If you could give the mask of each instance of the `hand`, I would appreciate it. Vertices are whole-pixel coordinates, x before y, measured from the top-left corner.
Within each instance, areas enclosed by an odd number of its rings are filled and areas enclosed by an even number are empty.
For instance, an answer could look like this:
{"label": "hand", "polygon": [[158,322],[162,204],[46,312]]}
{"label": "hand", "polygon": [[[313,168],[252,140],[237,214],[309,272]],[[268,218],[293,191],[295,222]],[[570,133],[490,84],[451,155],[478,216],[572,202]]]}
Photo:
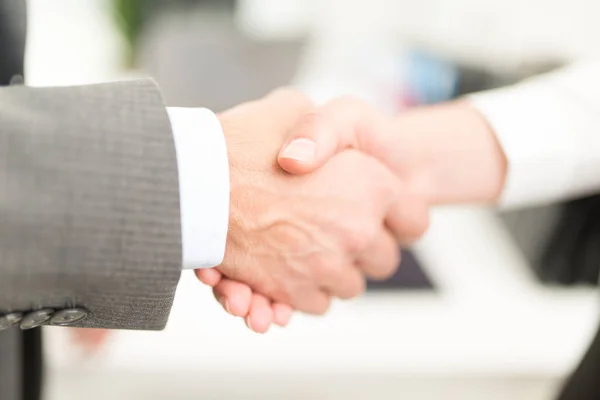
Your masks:
{"label": "hand", "polygon": [[360,294],[365,286],[365,275],[375,278],[385,278],[395,271],[399,261],[399,253],[394,232],[414,223],[416,219],[397,206],[409,195],[403,192],[401,183],[386,169],[373,159],[357,152],[349,151],[338,155],[318,171],[306,177],[294,177],[284,174],[274,161],[285,137],[301,116],[313,108],[305,98],[294,92],[282,91],[256,102],[241,106],[222,115],[221,120],[227,140],[230,159],[232,188],[230,229],[224,263],[217,269],[227,278],[246,283],[256,292],[305,312],[319,314],[327,310],[331,296],[347,298]]}
{"label": "hand", "polygon": [[[414,195],[429,204],[468,203],[491,203],[498,199],[504,184],[507,166],[506,158],[494,132],[480,113],[464,100],[435,106],[418,108],[391,119],[359,99],[346,97],[337,99],[304,115],[290,134],[278,157],[280,167],[293,174],[303,174],[310,173],[326,163],[334,154],[349,148],[357,149],[376,158],[388,167]],[[296,151],[310,147],[314,150],[310,153],[305,150]]]}
{"label": "hand", "polygon": [[[364,286],[363,271],[374,278],[384,278],[394,271],[399,261],[397,238],[412,238],[420,235],[427,223],[426,207],[419,208],[420,200],[404,189],[403,185],[372,159],[353,152],[341,153],[316,173],[301,180],[283,176],[272,161],[285,136],[303,116],[310,115],[314,108],[297,93],[280,92],[261,101],[245,105],[223,115],[221,119],[227,137],[232,167],[232,215],[239,215],[238,219],[232,218],[228,248],[224,263],[218,270],[200,270],[196,273],[202,281],[214,287],[215,294],[226,309],[235,315],[246,317],[250,327],[258,331],[266,331],[272,320],[285,326],[292,310],[283,304],[291,304],[306,312],[321,313],[328,307],[330,293],[343,298],[359,295]],[[239,268],[240,264],[275,266],[269,274],[256,277],[256,273],[244,276],[248,269]],[[264,147],[257,153],[252,136],[260,132]],[[250,206],[257,218],[249,224],[244,214]],[[238,165],[235,159],[241,143],[246,155]],[[238,139],[232,141],[230,132],[242,132]],[[268,297],[281,301],[271,307]],[[235,197],[238,192],[244,201],[236,204]],[[384,228],[383,220],[387,215],[387,226],[394,236]],[[239,282],[248,282],[256,294]],[[236,173],[245,179],[236,181]],[[265,195],[270,206],[265,208]],[[222,272],[230,279],[222,279]],[[235,221],[242,230],[237,231]],[[269,182],[262,176],[270,176]]]}
{"label": "hand", "polygon": [[[282,168],[293,174],[307,174],[318,168],[335,154],[348,148],[355,148],[373,156],[389,167],[403,182],[408,191],[413,192],[412,201],[403,205],[417,216],[423,215],[423,207],[435,204],[478,202],[488,203],[496,201],[502,190],[506,175],[507,165],[506,158],[492,130],[483,117],[466,102],[456,102],[413,110],[394,118],[389,118],[361,101],[350,98],[339,98],[322,107],[313,108],[300,118],[279,155],[278,160]],[[220,293],[221,298],[234,298],[245,289],[238,283],[231,285],[226,278],[221,280],[218,271],[202,271],[208,281],[215,282],[215,291]],[[409,225],[407,232],[397,232],[400,240],[407,244],[420,235],[418,230],[411,230]],[[239,308],[249,310],[248,318],[252,317],[254,308],[248,305],[251,300],[246,300]],[[294,142],[299,145],[300,151],[288,148]],[[264,318],[260,321],[268,320],[269,312],[261,312]],[[287,317],[292,310],[286,309],[283,315]],[[275,324],[282,321],[275,318]]]}
{"label": "hand", "polygon": [[209,269],[200,269],[195,271],[198,278],[205,284],[213,288],[215,297],[226,311],[230,314],[239,317],[244,318],[247,326],[252,330],[258,333],[266,333],[273,323],[283,327],[287,326],[292,316],[293,308],[287,304],[272,302],[268,297],[258,293],[254,293],[249,285],[226,278],[215,268]]}

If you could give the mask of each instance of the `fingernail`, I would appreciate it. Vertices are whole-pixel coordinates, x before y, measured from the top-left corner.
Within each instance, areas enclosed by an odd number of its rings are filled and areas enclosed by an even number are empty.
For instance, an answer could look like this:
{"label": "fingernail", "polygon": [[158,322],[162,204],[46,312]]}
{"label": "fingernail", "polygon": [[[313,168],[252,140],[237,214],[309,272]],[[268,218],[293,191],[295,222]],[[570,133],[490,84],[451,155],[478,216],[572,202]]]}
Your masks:
{"label": "fingernail", "polygon": [[254,331],[253,326],[252,328],[251,320],[250,316],[248,316],[245,318],[245,322],[248,328]]}
{"label": "fingernail", "polygon": [[285,317],[283,319],[281,327],[287,327],[289,324],[291,320],[291,314],[289,315],[285,315]]}
{"label": "fingernail", "polygon": [[315,156],[316,152],[316,144],[313,140],[304,138],[300,138],[294,140],[283,149],[280,156],[284,158],[292,159],[303,162],[309,162],[313,160]]}
{"label": "fingernail", "polygon": [[222,297],[219,300],[220,303],[224,308],[227,312],[228,313],[233,315],[229,307],[229,303],[227,299],[228,298]]}

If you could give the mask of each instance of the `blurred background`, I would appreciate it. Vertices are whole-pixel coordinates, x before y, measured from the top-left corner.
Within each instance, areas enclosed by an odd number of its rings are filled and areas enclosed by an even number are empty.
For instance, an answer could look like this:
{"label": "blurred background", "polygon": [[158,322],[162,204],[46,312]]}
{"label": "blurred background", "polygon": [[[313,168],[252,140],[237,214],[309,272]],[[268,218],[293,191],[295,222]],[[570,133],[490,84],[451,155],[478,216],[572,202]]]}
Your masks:
{"label": "blurred background", "polygon": [[[585,238],[600,230],[580,216],[600,205],[597,197],[566,204],[508,212],[469,207],[435,209],[430,233],[405,256],[399,274],[387,282],[371,285],[363,299],[335,303],[327,318],[295,317],[288,329],[273,329],[264,337],[249,332],[241,322],[225,314],[209,292],[186,273],[183,277],[168,328],[163,332],[112,332],[93,355],[89,355],[68,329],[46,328],[48,367],[47,399],[145,399],[399,399],[551,399],[587,347],[599,319],[597,277],[600,263]],[[503,86],[576,60],[598,56],[600,2],[592,0],[204,0],[30,0],[25,83],[34,86],[78,84],[150,76],[159,82],[168,105],[201,106],[220,111],[282,85],[297,85],[319,102],[341,94],[354,94],[390,112],[399,113],[416,106],[444,101],[472,92]]]}

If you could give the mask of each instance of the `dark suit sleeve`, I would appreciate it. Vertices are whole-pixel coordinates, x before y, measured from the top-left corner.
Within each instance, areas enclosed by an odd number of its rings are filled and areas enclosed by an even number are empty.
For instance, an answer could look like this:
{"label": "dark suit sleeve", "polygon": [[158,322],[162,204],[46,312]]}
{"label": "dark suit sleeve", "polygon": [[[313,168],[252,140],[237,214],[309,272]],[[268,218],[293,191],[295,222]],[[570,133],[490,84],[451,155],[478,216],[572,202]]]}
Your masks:
{"label": "dark suit sleeve", "polygon": [[[181,271],[181,229],[180,224],[177,161],[169,120],[159,92],[152,80],[63,88],[34,88],[18,87],[0,88],[0,316],[30,316],[28,323],[35,319],[37,310],[47,310],[49,319],[43,324],[60,323],[76,326],[123,329],[160,329],[165,326]],[[68,321],[74,314],[59,312],[74,309],[85,312],[86,318],[75,323]],[[36,318],[45,319],[42,311]]]}
{"label": "dark suit sleeve", "polygon": [[600,399],[600,327],[589,350],[573,375],[567,381],[558,400],[591,400]]}
{"label": "dark suit sleeve", "polygon": [[6,85],[13,81],[18,80],[19,76],[22,78],[24,69],[24,63],[25,47],[27,23],[26,18],[26,5],[25,0],[0,0],[0,85]]}

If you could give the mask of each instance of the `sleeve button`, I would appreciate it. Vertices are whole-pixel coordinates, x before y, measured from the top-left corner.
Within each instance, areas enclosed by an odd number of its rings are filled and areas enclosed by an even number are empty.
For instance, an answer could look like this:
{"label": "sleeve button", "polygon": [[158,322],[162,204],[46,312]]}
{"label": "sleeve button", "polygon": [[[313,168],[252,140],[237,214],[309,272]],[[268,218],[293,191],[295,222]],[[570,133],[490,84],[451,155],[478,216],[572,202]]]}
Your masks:
{"label": "sleeve button", "polygon": [[20,323],[20,328],[23,330],[27,330],[35,328],[40,326],[47,322],[52,316],[54,312],[54,309],[46,308],[48,309],[43,309],[31,312],[22,319]]}
{"label": "sleeve button", "polygon": [[81,308],[71,308],[62,310],[55,313],[50,320],[50,325],[61,326],[67,326],[81,321],[87,318],[88,312]]}
{"label": "sleeve button", "polygon": [[10,313],[0,317],[0,331],[2,331],[12,327],[13,326],[19,323],[23,318],[23,314],[21,313]]}

